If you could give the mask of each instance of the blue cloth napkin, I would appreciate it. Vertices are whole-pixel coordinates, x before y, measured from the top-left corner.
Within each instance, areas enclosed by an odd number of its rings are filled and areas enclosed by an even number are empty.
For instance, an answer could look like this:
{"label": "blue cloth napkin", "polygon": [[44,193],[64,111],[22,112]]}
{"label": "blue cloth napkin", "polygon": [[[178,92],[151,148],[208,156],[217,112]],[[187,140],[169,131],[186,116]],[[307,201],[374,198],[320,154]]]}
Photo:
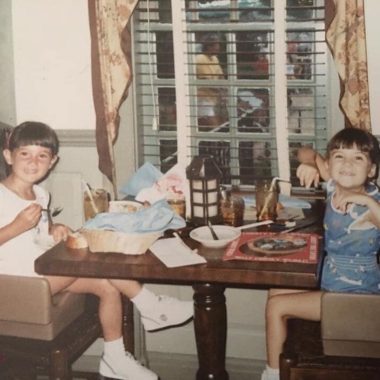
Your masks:
{"label": "blue cloth napkin", "polygon": [[125,184],[119,189],[121,193],[128,195],[136,196],[140,190],[146,188],[150,188],[157,180],[164,175],[154,166],[151,163],[147,162],[140,167],[133,175],[126,184]]}
{"label": "blue cloth napkin", "polygon": [[[283,194],[279,194],[279,202],[285,207],[298,208],[305,209],[309,209],[311,208],[311,204],[307,201],[297,198],[289,196]],[[257,206],[256,205],[256,200],[254,195],[252,196],[244,196],[243,198],[245,202],[245,205],[253,207]]]}
{"label": "blue cloth napkin", "polygon": [[178,229],[186,226],[185,220],[174,212],[166,200],[160,200],[149,207],[140,209],[132,213],[102,213],[98,214],[93,218],[87,221],[84,225],[84,229],[96,229],[109,230],[127,233],[138,233],[159,232],[163,232],[168,229]]}

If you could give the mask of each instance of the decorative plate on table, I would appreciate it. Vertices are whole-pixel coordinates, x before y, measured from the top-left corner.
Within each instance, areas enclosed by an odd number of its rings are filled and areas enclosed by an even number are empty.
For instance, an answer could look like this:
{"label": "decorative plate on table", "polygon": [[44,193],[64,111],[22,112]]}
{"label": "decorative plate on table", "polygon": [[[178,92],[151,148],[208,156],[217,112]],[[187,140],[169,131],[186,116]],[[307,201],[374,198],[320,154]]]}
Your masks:
{"label": "decorative plate on table", "polygon": [[248,241],[239,247],[241,252],[249,255],[268,256],[273,256],[288,255],[296,253],[302,250],[306,247],[308,243],[307,239],[299,236],[293,236],[277,234],[273,236],[260,236]]}
{"label": "decorative plate on table", "polygon": [[319,252],[319,245],[320,235],[312,233],[303,233],[293,232],[283,233],[265,232],[243,232],[239,239],[234,240],[227,248],[222,260],[238,260],[268,262],[286,262],[312,264],[318,262]]}

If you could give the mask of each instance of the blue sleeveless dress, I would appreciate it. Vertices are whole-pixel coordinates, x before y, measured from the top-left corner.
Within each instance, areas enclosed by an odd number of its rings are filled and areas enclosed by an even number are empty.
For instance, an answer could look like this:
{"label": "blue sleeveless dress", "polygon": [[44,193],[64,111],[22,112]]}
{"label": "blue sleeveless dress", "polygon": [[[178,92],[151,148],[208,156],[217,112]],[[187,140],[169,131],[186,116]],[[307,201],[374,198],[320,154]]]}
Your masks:
{"label": "blue sleeveless dress", "polygon": [[[377,260],[377,253],[380,248],[380,230],[371,223],[363,221],[363,215],[369,212],[368,208],[354,204],[349,207],[347,213],[343,213],[332,206],[332,198],[335,191],[335,186],[334,182],[330,180],[327,184],[327,195],[326,210],[324,219],[325,241],[325,248],[327,255],[324,262],[321,285],[322,289],[327,291],[342,292],[365,293],[380,293],[380,270]],[[367,194],[380,202],[380,194],[378,188],[373,184],[366,185]]]}

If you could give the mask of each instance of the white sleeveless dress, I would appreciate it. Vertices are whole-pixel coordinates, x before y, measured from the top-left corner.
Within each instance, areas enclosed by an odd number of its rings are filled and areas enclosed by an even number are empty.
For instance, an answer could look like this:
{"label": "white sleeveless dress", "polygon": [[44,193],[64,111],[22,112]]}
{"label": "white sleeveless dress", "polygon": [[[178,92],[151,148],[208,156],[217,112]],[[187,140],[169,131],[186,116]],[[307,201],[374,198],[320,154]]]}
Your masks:
{"label": "white sleeveless dress", "polygon": [[[46,246],[42,243],[51,240],[48,234],[49,224],[47,212],[43,211],[41,218],[37,226],[0,245],[0,273],[3,274],[40,277],[34,270],[34,260],[46,250]],[[34,192],[37,198],[32,201],[23,199],[0,183],[0,228],[12,222],[18,213],[32,203],[39,203],[43,208],[47,208],[49,201],[49,194],[40,186],[34,185]]]}

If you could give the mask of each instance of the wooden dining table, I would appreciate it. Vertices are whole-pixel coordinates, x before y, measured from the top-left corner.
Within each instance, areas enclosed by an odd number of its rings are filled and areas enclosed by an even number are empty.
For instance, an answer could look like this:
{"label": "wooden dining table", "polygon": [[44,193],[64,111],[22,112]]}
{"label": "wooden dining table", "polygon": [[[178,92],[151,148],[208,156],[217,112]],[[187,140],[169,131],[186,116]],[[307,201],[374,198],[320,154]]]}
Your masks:
{"label": "wooden dining table", "polygon": [[[206,259],[208,263],[172,268],[166,267],[152,252],[148,251],[141,255],[131,255],[109,252],[92,253],[87,249],[70,249],[62,242],[49,250],[35,261],[35,269],[38,274],[82,277],[124,279],[131,279],[146,283],[182,285],[191,285],[194,292],[194,326],[199,366],[196,377],[197,380],[228,380],[229,377],[225,367],[227,328],[227,321],[225,289],[229,287],[238,288],[266,289],[273,288],[314,289],[319,288],[319,277],[323,250],[321,243],[317,262],[300,264],[281,262],[223,261],[224,249],[203,248],[186,236],[188,231],[184,230],[181,235],[192,248],[197,247],[201,255]],[[316,226],[307,228],[304,232],[315,232]]]}

